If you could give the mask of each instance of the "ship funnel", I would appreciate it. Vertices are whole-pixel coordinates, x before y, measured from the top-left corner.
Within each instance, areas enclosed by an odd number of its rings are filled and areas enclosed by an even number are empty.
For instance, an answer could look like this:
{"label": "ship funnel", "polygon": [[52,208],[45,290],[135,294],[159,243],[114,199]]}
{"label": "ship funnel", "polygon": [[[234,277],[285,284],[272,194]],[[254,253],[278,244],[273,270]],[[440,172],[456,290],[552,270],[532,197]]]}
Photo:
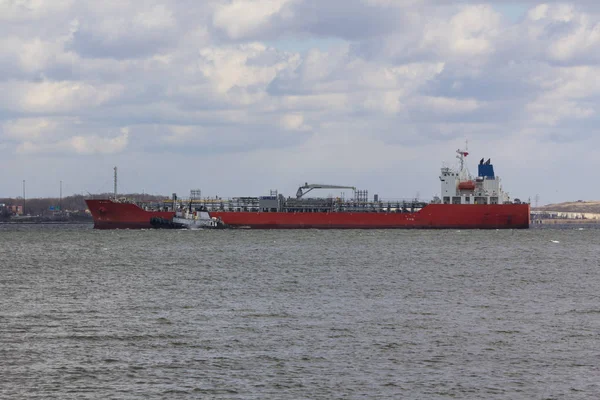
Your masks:
{"label": "ship funnel", "polygon": [[494,169],[492,164],[491,163],[491,159],[488,159],[485,163],[481,164],[479,164],[478,169],[478,176],[481,177],[485,178],[494,179],[495,177]]}

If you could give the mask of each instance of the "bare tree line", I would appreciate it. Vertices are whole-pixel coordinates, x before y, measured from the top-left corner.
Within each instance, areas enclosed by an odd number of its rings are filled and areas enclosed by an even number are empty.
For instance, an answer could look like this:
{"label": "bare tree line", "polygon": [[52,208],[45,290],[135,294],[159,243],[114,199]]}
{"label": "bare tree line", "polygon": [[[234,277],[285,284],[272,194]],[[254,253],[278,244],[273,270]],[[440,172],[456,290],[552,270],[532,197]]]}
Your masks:
{"label": "bare tree line", "polygon": [[[14,206],[25,206],[24,210],[24,214],[44,216],[55,214],[58,210],[62,211],[76,213],[84,213],[87,208],[85,201],[86,198],[112,198],[112,194],[106,193],[92,195],[73,195],[60,198],[56,197],[38,198],[26,198],[24,203],[23,197],[11,198],[0,198],[0,204],[4,204],[9,207]],[[157,202],[168,198],[168,196],[133,193],[129,194],[119,195],[119,199],[124,198],[131,201],[138,202]]]}

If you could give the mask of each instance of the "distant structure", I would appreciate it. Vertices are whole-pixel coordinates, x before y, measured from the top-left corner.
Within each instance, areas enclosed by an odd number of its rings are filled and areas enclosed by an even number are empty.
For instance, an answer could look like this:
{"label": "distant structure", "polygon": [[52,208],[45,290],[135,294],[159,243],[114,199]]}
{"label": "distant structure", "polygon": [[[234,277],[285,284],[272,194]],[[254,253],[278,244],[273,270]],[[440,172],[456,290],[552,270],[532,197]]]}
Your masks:
{"label": "distant structure", "polygon": [[190,192],[190,199],[193,200],[200,200],[201,198],[201,190],[199,189],[192,189]]}
{"label": "distant structure", "polygon": [[114,199],[116,202],[117,198],[117,166],[115,166],[114,169]]}

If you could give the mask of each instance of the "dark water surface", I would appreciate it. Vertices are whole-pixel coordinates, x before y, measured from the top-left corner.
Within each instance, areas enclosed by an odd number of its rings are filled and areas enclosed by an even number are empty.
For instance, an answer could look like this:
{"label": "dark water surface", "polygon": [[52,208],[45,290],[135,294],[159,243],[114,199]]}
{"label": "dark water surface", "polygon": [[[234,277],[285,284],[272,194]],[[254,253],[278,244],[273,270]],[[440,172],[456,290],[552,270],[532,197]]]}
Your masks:
{"label": "dark water surface", "polygon": [[94,231],[88,226],[0,226],[0,398],[81,399],[133,398],[298,399],[426,399],[449,398],[498,399],[576,399],[600,398],[600,229],[533,229],[524,231]]}

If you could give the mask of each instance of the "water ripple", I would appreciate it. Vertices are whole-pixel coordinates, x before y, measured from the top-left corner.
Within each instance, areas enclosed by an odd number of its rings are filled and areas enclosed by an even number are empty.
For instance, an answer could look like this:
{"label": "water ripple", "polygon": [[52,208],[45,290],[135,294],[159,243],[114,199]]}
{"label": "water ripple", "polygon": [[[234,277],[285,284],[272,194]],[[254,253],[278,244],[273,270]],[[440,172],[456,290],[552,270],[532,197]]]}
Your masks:
{"label": "water ripple", "polygon": [[244,231],[97,231],[84,227],[0,227],[0,398],[118,398],[319,399],[478,398],[492,399],[539,398],[599,398],[598,363],[600,356],[599,255],[598,229],[532,229],[528,231]]}

